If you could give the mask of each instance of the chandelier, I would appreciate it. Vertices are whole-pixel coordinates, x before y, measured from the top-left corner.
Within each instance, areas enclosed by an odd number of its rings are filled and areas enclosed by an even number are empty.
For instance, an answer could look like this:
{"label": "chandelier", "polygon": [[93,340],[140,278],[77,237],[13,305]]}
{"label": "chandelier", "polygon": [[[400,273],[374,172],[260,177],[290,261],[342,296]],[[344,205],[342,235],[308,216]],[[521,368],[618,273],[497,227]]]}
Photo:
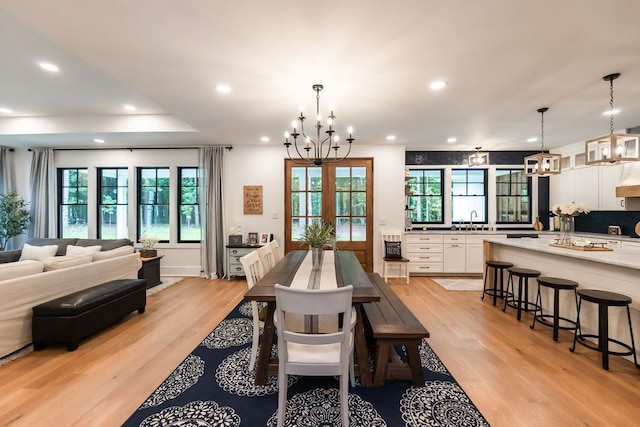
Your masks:
{"label": "chandelier", "polygon": [[479,166],[488,165],[489,161],[489,153],[480,152],[481,147],[475,147],[476,152],[468,156],[468,167]]}
{"label": "chandelier", "polygon": [[[319,106],[320,100],[320,92],[324,86],[320,84],[316,84],[311,87],[316,93],[316,122],[315,126],[316,130],[315,140],[305,133],[304,124],[306,118],[302,111],[297,119],[293,121],[292,125],[293,129],[292,133],[284,132],[285,140],[284,144],[287,150],[287,154],[292,161],[297,164],[303,164],[319,166],[328,163],[336,163],[345,159],[349,154],[351,150],[351,145],[354,140],[351,126],[347,131],[349,137],[345,139],[348,143],[348,150],[344,156],[339,156],[339,150],[343,148],[340,144],[338,135],[335,134],[334,123],[335,125],[335,116],[333,110],[331,110],[326,122],[327,130],[322,134],[323,125],[321,119]],[[292,144],[295,149],[294,157],[291,155],[290,148]],[[294,142],[289,142],[291,137]],[[298,125],[300,131],[298,134]]]}
{"label": "chandelier", "polygon": [[590,165],[609,164],[614,163],[640,160],[639,141],[640,135],[634,134],[618,134],[614,133],[614,116],[619,110],[614,109],[613,86],[613,81],[619,77],[621,73],[613,73],[603,77],[604,80],[609,82],[610,90],[610,109],[604,114],[610,116],[610,134],[601,137],[586,141],[585,146],[585,152],[586,164]]}
{"label": "chandelier", "polygon": [[546,107],[538,108],[537,112],[541,114],[541,152],[524,158],[524,168],[526,176],[543,176],[557,174],[561,173],[561,156],[558,154],[545,153],[544,148],[544,113],[550,109]]}

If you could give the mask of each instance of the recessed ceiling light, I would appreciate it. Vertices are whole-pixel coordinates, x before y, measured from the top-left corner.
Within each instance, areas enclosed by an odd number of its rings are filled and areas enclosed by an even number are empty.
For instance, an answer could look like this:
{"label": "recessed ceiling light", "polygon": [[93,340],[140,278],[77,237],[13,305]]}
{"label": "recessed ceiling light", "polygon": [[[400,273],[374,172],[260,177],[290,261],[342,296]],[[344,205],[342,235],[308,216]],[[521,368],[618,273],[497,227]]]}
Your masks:
{"label": "recessed ceiling light", "polygon": [[388,135],[386,138],[386,140],[390,141],[394,141],[396,138],[396,136],[394,135]]}
{"label": "recessed ceiling light", "polygon": [[618,114],[620,111],[620,109],[610,109],[612,110],[608,110],[604,112],[603,111],[603,115],[611,116],[612,115]]}
{"label": "recessed ceiling light", "polygon": [[528,142],[537,142],[538,138],[537,140],[537,137],[530,137],[532,138],[528,138],[527,141]]}
{"label": "recessed ceiling light", "polygon": [[453,143],[457,142],[457,138],[453,137],[451,137],[447,139],[447,143]]}
{"label": "recessed ceiling light", "polygon": [[444,88],[446,86],[446,82],[444,81],[433,81],[432,83],[431,81],[430,87],[431,89],[436,90]]}
{"label": "recessed ceiling light", "polygon": [[106,142],[102,139],[94,139],[94,142],[99,143],[103,143]]}
{"label": "recessed ceiling light", "polygon": [[6,108],[0,108],[0,113],[8,114],[12,114],[13,112],[13,110]]}
{"label": "recessed ceiling light", "polygon": [[59,67],[53,64],[45,62],[39,62],[39,66],[43,69],[50,72],[59,72]]}
{"label": "recessed ceiling light", "polygon": [[136,111],[136,107],[132,105],[128,104],[126,105],[124,105],[123,108],[128,111]]}
{"label": "recessed ceiling light", "polygon": [[263,142],[268,142],[271,140],[269,139],[271,138],[264,136],[259,139]]}
{"label": "recessed ceiling light", "polygon": [[216,90],[221,93],[228,93],[231,91],[231,87],[228,85],[224,84],[220,84],[216,86]]}

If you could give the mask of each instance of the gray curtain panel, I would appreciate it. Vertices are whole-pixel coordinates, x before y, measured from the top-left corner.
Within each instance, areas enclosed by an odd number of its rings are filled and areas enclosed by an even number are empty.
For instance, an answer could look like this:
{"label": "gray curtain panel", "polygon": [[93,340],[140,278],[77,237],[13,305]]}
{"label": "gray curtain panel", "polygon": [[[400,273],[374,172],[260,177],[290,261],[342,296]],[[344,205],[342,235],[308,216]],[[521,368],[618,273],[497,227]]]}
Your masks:
{"label": "gray curtain panel", "polygon": [[51,149],[32,149],[33,156],[31,165],[30,182],[31,194],[30,211],[32,220],[29,235],[31,237],[42,237],[56,238],[56,197],[55,174],[54,151]]}
{"label": "gray curtain panel", "polygon": [[199,148],[199,190],[200,198],[199,205],[201,212],[201,227],[202,231],[201,244],[201,258],[202,276],[208,279],[225,277],[224,253],[224,238],[223,197],[223,190],[222,186],[224,147],[216,146],[207,146]]}
{"label": "gray curtain panel", "polygon": [[11,157],[11,152],[9,148],[5,147],[0,147],[0,190],[1,194],[7,194],[14,189],[14,174],[13,163]]}

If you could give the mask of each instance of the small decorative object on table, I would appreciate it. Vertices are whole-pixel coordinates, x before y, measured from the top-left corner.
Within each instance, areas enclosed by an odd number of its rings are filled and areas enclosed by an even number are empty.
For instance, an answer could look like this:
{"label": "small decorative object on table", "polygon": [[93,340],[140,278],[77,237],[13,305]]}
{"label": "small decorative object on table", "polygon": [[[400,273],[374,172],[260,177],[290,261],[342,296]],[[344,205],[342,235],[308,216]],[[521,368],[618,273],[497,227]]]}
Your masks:
{"label": "small decorative object on table", "polygon": [[303,233],[299,241],[307,244],[311,247],[312,255],[312,269],[316,271],[321,269],[325,247],[330,247],[335,250],[336,242],[336,238],[334,226],[330,223],[318,222],[313,222],[310,224],[305,226]]}
{"label": "small decorative object on table", "polygon": [[572,202],[569,203],[556,205],[552,206],[552,213],[560,218],[560,236],[558,244],[563,245],[573,245],[573,237],[575,230],[575,217],[583,213],[588,214],[591,210],[582,204],[578,205]]}
{"label": "small decorative object on table", "polygon": [[242,246],[243,242],[242,243],[243,237],[242,235],[229,235],[229,246]]}
{"label": "small decorative object on table", "polygon": [[248,245],[253,246],[257,246],[258,244],[258,233],[256,232],[249,232],[248,235]]}
{"label": "small decorative object on table", "polygon": [[156,243],[158,243],[158,238],[151,236],[145,234],[139,241],[143,246],[139,252],[141,257],[146,258],[151,258],[157,256],[157,250],[153,249]]}

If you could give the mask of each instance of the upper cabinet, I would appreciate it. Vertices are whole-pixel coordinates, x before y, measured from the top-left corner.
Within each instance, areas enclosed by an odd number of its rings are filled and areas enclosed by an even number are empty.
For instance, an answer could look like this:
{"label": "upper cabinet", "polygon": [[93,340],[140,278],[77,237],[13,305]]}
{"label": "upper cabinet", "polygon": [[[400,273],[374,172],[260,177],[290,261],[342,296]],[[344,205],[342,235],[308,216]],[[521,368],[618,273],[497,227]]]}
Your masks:
{"label": "upper cabinet", "polygon": [[616,197],[616,193],[615,188],[620,185],[622,176],[623,164],[616,164],[614,165],[602,166],[598,167],[600,173],[599,177],[600,185],[599,210],[624,210],[624,197]]}

